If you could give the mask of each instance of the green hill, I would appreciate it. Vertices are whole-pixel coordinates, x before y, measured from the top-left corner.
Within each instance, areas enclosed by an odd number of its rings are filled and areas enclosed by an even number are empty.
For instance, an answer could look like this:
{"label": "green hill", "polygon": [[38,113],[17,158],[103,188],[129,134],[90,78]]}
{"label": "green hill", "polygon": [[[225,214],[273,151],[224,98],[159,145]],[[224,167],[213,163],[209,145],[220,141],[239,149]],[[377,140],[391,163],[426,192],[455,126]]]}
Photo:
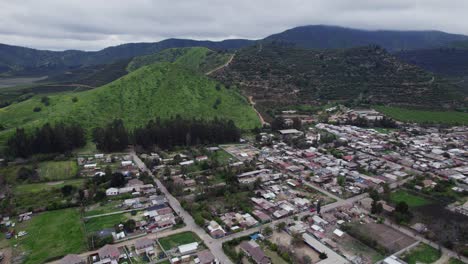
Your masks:
{"label": "green hill", "polygon": [[[88,130],[98,126],[102,126],[117,118],[123,119],[128,128],[139,126],[156,117],[167,118],[179,114],[187,118],[194,117],[208,119],[216,117],[231,119],[241,128],[248,129],[261,125],[255,113],[244,97],[238,94],[235,90],[226,88],[215,81],[182,66],[168,63],[160,63],[143,67],[113,82],[98,88],[78,93],[72,93],[50,96],[50,105],[46,106],[41,103],[41,98],[37,97],[0,109],[0,124],[5,128],[0,133],[1,141],[17,127],[36,127],[47,122],[63,121],[68,122],[72,121],[77,122]],[[42,110],[36,113],[32,110],[39,106]]]}
{"label": "green hill", "polygon": [[183,65],[191,69],[204,73],[221,65],[228,61],[231,55],[232,54],[214,51],[203,47],[191,47],[187,48],[170,48],[157,53],[145,56],[136,57],[130,61],[126,69],[130,72],[133,71],[143,66],[149,65],[158,62],[170,62]]}

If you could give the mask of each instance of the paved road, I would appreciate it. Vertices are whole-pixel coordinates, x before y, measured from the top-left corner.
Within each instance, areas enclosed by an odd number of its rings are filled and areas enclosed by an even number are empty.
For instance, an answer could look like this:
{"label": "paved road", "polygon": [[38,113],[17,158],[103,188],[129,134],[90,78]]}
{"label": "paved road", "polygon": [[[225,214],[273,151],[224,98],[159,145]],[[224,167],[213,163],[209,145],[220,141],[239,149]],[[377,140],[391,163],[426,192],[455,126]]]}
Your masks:
{"label": "paved road", "polygon": [[[183,219],[187,229],[195,233],[202,239],[213,254],[221,263],[226,264],[232,264],[232,262],[224,253],[222,247],[222,243],[218,240],[214,239],[205,232],[205,230],[196,224],[192,216],[186,211],[182,207],[177,199],[171,195],[163,184],[155,177],[155,181],[157,185],[161,192],[165,194],[168,201],[171,206],[182,219]],[[146,166],[133,151],[131,154],[135,163],[142,171],[146,171],[152,175]]]}

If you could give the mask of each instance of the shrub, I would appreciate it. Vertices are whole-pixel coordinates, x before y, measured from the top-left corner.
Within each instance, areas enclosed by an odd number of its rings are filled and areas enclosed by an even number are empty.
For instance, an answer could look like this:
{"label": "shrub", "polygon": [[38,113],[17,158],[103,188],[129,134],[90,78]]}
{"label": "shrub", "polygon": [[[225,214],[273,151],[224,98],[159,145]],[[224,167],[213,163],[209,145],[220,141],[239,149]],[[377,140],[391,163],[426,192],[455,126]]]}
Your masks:
{"label": "shrub", "polygon": [[35,107],[34,107],[33,111],[36,112],[40,112],[42,110],[41,107],[37,107],[39,106]]}

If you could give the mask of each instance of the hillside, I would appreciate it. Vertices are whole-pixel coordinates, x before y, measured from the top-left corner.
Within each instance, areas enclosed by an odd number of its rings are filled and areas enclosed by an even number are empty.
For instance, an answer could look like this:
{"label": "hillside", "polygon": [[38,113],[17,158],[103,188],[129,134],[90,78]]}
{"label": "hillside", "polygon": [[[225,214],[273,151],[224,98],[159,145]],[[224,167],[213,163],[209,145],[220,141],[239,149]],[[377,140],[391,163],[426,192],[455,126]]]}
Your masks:
{"label": "hillside", "polygon": [[315,25],[304,26],[293,28],[277,34],[265,38],[266,41],[280,41],[294,43],[303,48],[326,49],[351,48],[351,47],[364,46],[371,44],[380,46],[390,51],[396,51],[404,49],[418,49],[431,48],[445,46],[454,42],[464,41],[468,41],[468,36],[453,34],[437,31],[397,31],[383,30],[373,31],[353,29],[334,26]]}
{"label": "hillside", "polygon": [[275,107],[281,105],[289,105],[306,104],[338,100],[359,103],[406,105],[437,108],[441,108],[463,104],[462,98],[456,91],[455,87],[443,79],[419,68],[399,61],[394,57],[378,47],[373,46],[340,50],[326,50],[322,51],[301,49],[272,44],[259,45],[245,48],[237,52],[235,57],[230,66],[216,73],[215,78],[229,85],[233,84],[239,85],[246,94],[253,96],[255,101],[263,108]]}
{"label": "hillside", "polygon": [[217,67],[225,63],[230,58],[231,54],[223,52],[214,51],[203,47],[192,47],[188,48],[175,48],[167,49],[157,53],[149,55],[136,57],[131,60],[127,67],[127,71],[133,71],[143,66],[144,66],[159,62],[169,62],[185,66],[199,72],[204,73]]}
{"label": "hillside", "polygon": [[[6,129],[0,132],[0,139],[4,140],[7,135],[16,127],[35,127],[44,123],[61,121],[70,122],[77,122],[88,130],[98,126],[102,126],[116,118],[121,118],[129,128],[139,126],[156,117],[167,118],[179,114],[187,118],[199,118],[210,119],[215,117],[231,119],[241,128],[246,129],[254,128],[260,124],[256,114],[246,100],[234,90],[227,89],[215,81],[184,67],[168,63],[160,63],[141,68],[107,85],[88,91],[50,96],[50,105],[46,106],[41,103],[41,99],[37,97],[0,109],[0,124]],[[42,110],[36,113],[32,110],[39,106]]]}
{"label": "hillside", "polygon": [[88,52],[75,50],[61,51],[55,51],[39,50],[15,46],[0,44],[0,76],[19,75],[47,75],[74,68],[80,66],[84,66],[113,63],[117,61],[145,55],[153,54],[168,48],[195,47],[196,46],[217,50],[229,50],[244,47],[253,43],[249,40],[236,39],[219,41],[201,41],[185,39],[167,39],[162,41],[153,43],[130,43],[112,47],[109,47],[99,51],[92,51]]}
{"label": "hillside", "polygon": [[394,54],[400,59],[408,63],[413,64],[432,72],[449,76],[468,76],[468,49],[442,48],[437,49],[411,50],[406,51],[402,51]]}

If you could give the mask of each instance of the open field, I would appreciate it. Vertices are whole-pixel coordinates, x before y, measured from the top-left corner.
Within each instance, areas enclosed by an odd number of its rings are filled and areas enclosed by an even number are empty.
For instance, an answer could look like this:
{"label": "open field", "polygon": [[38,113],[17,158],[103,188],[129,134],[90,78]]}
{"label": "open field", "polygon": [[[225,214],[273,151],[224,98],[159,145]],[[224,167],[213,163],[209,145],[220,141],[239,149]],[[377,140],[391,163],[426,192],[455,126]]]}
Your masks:
{"label": "open field", "polygon": [[48,77],[46,76],[42,76],[44,77],[27,77],[7,78],[0,78],[0,90],[1,88],[12,87],[22,85],[28,85],[41,80],[43,80]]}
{"label": "open field", "polygon": [[15,188],[15,194],[24,194],[28,193],[30,194],[34,193],[41,192],[53,189],[59,189],[66,185],[70,185],[78,187],[82,186],[84,182],[84,179],[71,179],[73,180],[68,180],[52,182],[40,183],[25,184],[17,185]]}
{"label": "open field", "polygon": [[28,235],[13,242],[18,243],[20,250],[24,250],[27,254],[24,264],[32,264],[43,263],[50,259],[62,256],[71,253],[78,253],[86,250],[86,245],[83,227],[80,218],[78,210],[74,209],[66,209],[47,212],[35,216],[29,221],[16,226],[18,231],[24,230],[28,232]]}
{"label": "open field", "polygon": [[185,232],[184,232],[165,237],[159,239],[159,241],[164,250],[169,250],[173,248],[181,245],[199,241],[201,241],[201,240],[195,233],[189,231]]}
{"label": "open field", "polygon": [[423,244],[423,243],[412,249],[408,252],[403,255],[402,258],[405,261],[409,264],[424,263],[432,263],[436,261],[441,257],[441,253],[436,249],[426,244]]}
{"label": "open field", "polygon": [[78,172],[78,166],[76,161],[50,161],[46,162],[40,162],[38,170],[41,179],[46,180],[46,179],[52,181],[69,179],[75,177]]}
{"label": "open field", "polygon": [[432,202],[420,196],[415,195],[408,192],[408,191],[403,190],[399,190],[397,191],[392,193],[390,197],[391,201],[396,204],[403,201],[407,203],[409,207],[416,207],[426,205],[431,203]]}
{"label": "open field", "polygon": [[343,227],[344,231],[353,237],[378,251],[381,253],[390,253],[396,252],[407,247],[412,244],[416,242],[416,240],[392,228],[382,224],[373,223],[363,224],[354,223],[346,226],[346,228]]}
{"label": "open field", "polygon": [[125,213],[123,214],[118,214],[99,217],[89,219],[85,221],[85,226],[87,234],[88,233],[92,233],[108,228],[114,228],[114,226],[123,222],[124,222],[130,218],[130,214],[129,213]]}
{"label": "open field", "polygon": [[336,241],[338,243],[340,250],[351,256],[356,255],[360,256],[362,258],[367,261],[364,263],[375,263],[380,260],[381,260],[385,257],[375,250],[369,247],[358,240],[349,235],[345,233],[343,237]]}
{"label": "open field", "polygon": [[94,205],[92,206],[87,208],[85,214],[84,212],[84,216],[91,216],[109,213],[114,212],[119,210],[118,206],[122,204],[122,201],[118,200],[114,200],[116,201],[102,202],[100,203],[102,204]]}
{"label": "open field", "polygon": [[468,124],[468,113],[459,112],[451,111],[432,111],[414,110],[394,107],[382,106],[376,106],[375,109],[380,112],[384,114],[397,120],[406,122],[427,123],[437,123],[454,125],[458,124],[462,125],[464,124]]}

